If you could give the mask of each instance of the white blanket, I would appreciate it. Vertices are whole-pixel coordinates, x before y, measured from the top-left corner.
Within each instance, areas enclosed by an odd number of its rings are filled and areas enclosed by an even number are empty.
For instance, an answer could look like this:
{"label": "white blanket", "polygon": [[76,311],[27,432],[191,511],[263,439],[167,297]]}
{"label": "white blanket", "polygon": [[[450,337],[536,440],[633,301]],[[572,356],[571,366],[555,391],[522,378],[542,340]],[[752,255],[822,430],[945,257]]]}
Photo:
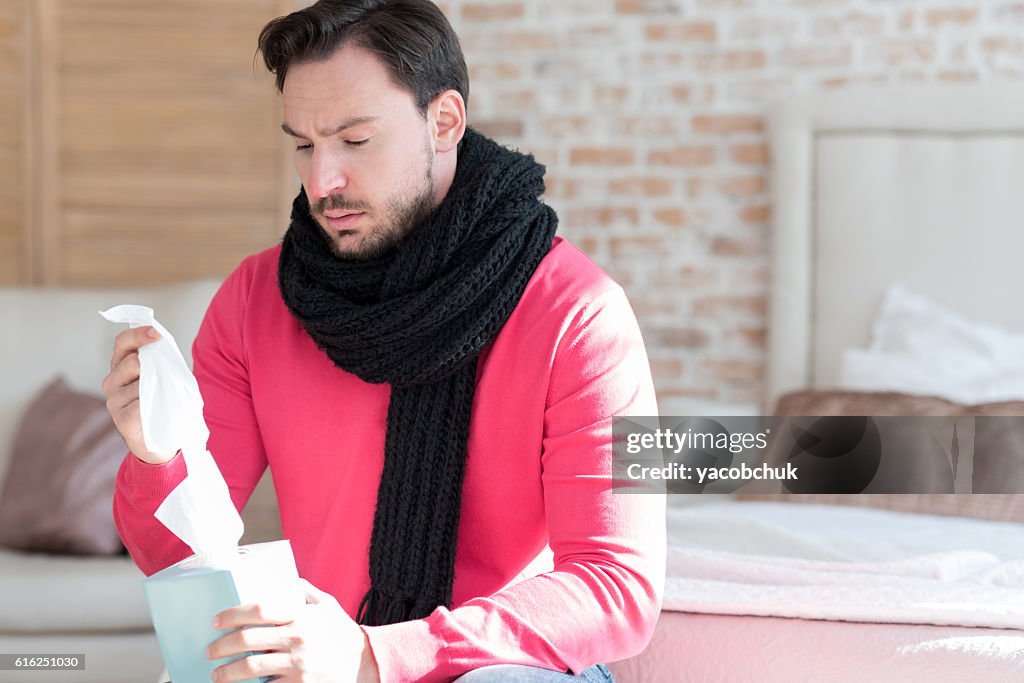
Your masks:
{"label": "white blanket", "polygon": [[761,503],[730,503],[670,511],[670,544],[664,609],[712,614],[772,616],[846,621],[967,626],[1024,629],[1024,530],[1008,524],[847,508],[838,510],[826,507]]}

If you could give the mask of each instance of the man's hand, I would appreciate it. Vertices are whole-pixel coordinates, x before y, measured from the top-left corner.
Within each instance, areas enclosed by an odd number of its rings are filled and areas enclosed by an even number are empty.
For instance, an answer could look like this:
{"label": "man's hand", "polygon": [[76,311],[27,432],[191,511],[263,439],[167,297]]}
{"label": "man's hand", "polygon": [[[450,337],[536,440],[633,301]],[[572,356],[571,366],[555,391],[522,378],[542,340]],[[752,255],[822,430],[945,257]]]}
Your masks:
{"label": "man's hand", "polygon": [[278,676],[274,680],[280,683],[379,683],[379,673],[364,632],[345,612],[332,596],[317,589],[307,581],[302,580],[307,603],[291,613],[268,605],[253,604],[240,606],[223,611],[215,617],[214,626],[220,630],[238,629],[214,641],[207,650],[207,657],[212,660],[252,652],[257,653],[216,668],[211,679],[219,683],[245,680],[262,676]]}
{"label": "man's hand", "polygon": [[151,464],[161,464],[170,460],[175,456],[161,456],[147,450],[143,436],[139,403],[139,389],[140,367],[138,352],[140,346],[159,340],[159,335],[153,327],[146,326],[127,330],[116,336],[111,363],[111,372],[103,379],[102,388],[107,399],[106,404],[116,427],[124,439],[128,447],[139,459]]}

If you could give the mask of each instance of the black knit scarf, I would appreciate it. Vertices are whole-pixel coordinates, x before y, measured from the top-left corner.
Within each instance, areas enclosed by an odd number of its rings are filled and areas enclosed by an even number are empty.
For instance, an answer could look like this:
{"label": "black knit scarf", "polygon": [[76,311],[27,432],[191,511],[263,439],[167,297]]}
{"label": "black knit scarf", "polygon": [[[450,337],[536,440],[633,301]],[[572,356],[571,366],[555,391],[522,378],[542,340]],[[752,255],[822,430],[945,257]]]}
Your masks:
{"label": "black knit scarf", "polygon": [[371,383],[390,383],[391,390],[381,478],[369,552],[370,589],[363,599],[356,619],[364,625],[381,625],[425,617],[439,606],[451,607],[456,544],[477,358],[510,316],[541,259],[550,250],[557,223],[555,212],[538,199],[544,190],[544,167],[529,156],[508,150],[468,128],[459,149],[454,182],[444,201],[387,255],[368,261],[341,260],[331,252],[326,236],[311,216],[304,190],[295,199],[279,262],[279,285],[286,306],[337,366]]}

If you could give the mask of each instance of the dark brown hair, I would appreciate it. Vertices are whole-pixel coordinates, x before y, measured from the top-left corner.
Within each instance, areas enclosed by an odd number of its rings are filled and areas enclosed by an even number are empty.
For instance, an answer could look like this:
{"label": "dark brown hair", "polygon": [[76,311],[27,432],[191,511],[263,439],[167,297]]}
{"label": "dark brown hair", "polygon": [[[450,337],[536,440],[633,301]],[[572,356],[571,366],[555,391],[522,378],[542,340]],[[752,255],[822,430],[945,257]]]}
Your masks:
{"label": "dark brown hair", "polygon": [[269,71],[275,74],[277,90],[282,91],[289,66],[296,63],[325,60],[345,44],[352,43],[375,53],[389,70],[395,83],[410,91],[422,113],[437,95],[449,89],[457,90],[468,104],[469,81],[463,53],[456,34],[439,8],[430,0],[320,0],[312,6],[272,20],[260,32],[258,48]]}

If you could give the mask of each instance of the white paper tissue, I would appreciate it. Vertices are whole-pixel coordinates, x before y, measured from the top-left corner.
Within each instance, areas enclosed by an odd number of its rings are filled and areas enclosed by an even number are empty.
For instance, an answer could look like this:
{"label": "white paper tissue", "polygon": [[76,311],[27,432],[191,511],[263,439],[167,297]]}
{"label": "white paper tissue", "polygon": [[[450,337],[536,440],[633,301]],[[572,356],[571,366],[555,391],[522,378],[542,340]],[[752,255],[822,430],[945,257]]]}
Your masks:
{"label": "white paper tissue", "polygon": [[172,533],[185,542],[206,565],[229,564],[236,558],[238,542],[243,532],[243,523],[231,500],[227,485],[206,446],[209,434],[203,415],[203,402],[198,385],[170,332],[157,321],[151,308],[137,305],[120,305],[99,313],[110,322],[126,323],[131,327],[152,326],[160,333],[160,339],[139,348],[140,372],[139,399],[143,436],[148,450],[161,455],[172,455],[181,450],[187,469],[187,476],[168,496],[154,514]]}

